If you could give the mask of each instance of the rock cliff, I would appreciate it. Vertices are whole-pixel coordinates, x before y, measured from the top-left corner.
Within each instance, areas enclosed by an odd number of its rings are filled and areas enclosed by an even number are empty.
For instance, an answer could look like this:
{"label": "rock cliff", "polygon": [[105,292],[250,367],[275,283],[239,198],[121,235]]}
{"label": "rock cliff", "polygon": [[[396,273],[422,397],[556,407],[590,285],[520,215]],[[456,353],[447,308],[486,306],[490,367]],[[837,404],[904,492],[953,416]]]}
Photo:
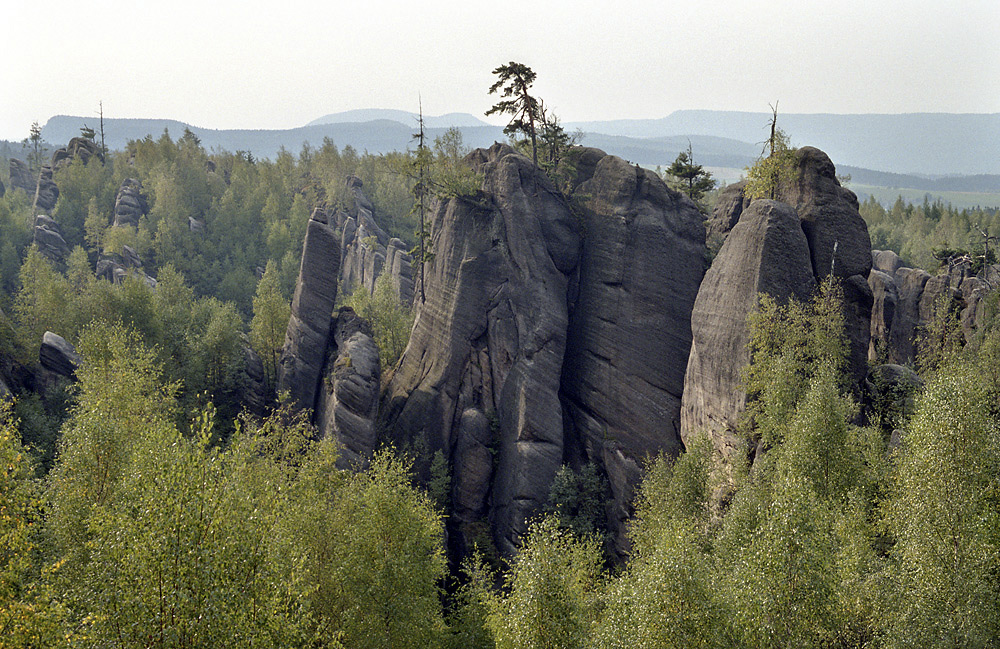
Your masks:
{"label": "rock cliff", "polygon": [[278,391],[288,393],[298,408],[313,410],[312,420],[321,436],[337,439],[341,448],[340,464],[344,467],[363,466],[375,448],[375,420],[380,382],[379,354],[369,324],[345,307],[334,316],[333,309],[336,300],[340,253],[340,244],[324,210],[315,209],[308,224],[299,274],[292,302],[290,319],[279,365]]}
{"label": "rock cliff", "polygon": [[490,149],[473,151],[465,160],[484,177],[481,195],[440,203],[430,219],[435,262],[426,269],[426,303],[419,304],[411,340],[383,395],[381,421],[398,444],[424,438],[432,449],[444,450],[452,465],[453,538],[460,547],[465,526],[487,516],[500,551],[512,554],[530,516],[547,503],[553,477],[561,465],[594,462],[609,478],[613,499],[613,524],[620,532],[644,458],[659,452],[678,453],[680,397],[690,338],[689,315],[704,268],[704,227],[695,205],[670,189],[655,175],[595,149],[577,150],[577,194],[585,199],[573,207],[527,159],[503,144]]}
{"label": "rock cliff", "polygon": [[760,292],[774,296],[779,302],[793,298],[807,300],[818,281],[832,274],[839,278],[844,291],[845,334],[849,342],[849,362],[856,392],[860,392],[867,374],[867,360],[871,329],[873,296],[867,280],[872,264],[870,241],[866,225],[860,215],[856,195],[839,185],[833,164],[823,151],[807,146],[796,151],[796,171],[793,180],[779,187],[778,201],[757,200],[747,204],[740,186],[723,194],[710,221],[714,234],[726,238],[700,289],[692,315],[693,343],[684,387],[682,421],[682,438],[710,433],[718,450],[731,459],[739,446],[734,427],[746,404],[740,376],[749,359],[745,345],[748,340],[746,317],[756,306],[756,295]]}

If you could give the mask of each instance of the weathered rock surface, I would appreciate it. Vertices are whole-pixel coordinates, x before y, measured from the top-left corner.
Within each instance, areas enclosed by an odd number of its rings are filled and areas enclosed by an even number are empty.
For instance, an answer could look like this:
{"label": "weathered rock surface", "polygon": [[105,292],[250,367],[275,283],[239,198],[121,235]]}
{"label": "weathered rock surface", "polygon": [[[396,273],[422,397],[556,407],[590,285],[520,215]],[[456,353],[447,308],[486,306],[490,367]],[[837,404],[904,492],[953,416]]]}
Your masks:
{"label": "weathered rock surface", "polygon": [[[546,502],[553,477],[563,461],[563,426],[559,391],[568,322],[568,290],[579,259],[580,235],[576,219],[547,179],[536,173],[529,160],[501,144],[474,152],[466,159],[484,175],[484,201],[476,202],[455,198],[440,205],[431,217],[435,263],[427,269],[426,303],[420,304],[411,339],[384,394],[382,419],[397,440],[427,439],[430,446],[454,456],[460,438],[465,452],[483,436],[481,427],[462,427],[462,422],[482,421],[479,415],[496,418],[499,432],[497,468],[490,485],[491,512],[495,540],[502,551],[512,553],[530,515]],[[482,480],[458,481],[464,493],[474,484],[479,488],[462,496],[468,511],[484,498]]]}
{"label": "weathered rock surface", "polygon": [[113,227],[122,227],[126,226],[137,227],[141,217],[148,213],[148,205],[139,180],[134,178],[126,178],[121,184],[116,197],[114,211]]}
{"label": "weathered rock surface", "polygon": [[30,171],[28,166],[25,162],[15,158],[11,158],[9,162],[9,178],[12,189],[17,188],[22,189],[29,197],[33,197],[35,193],[37,185],[37,180]]}
{"label": "weathered rock surface", "polygon": [[377,438],[375,425],[381,376],[378,348],[373,338],[370,324],[358,316],[347,306],[338,312],[333,325],[332,345],[328,349],[321,390],[317,403],[315,422],[321,436],[336,439],[341,447],[337,464],[343,468],[357,468],[365,466],[377,446]]}
{"label": "weathered rock surface", "polygon": [[[583,211],[584,237],[577,296],[571,314],[561,388],[569,438],[583,447],[586,457],[605,469],[616,505],[611,520],[616,532],[622,532],[645,459],[662,451],[676,456],[682,449],[680,430],[681,397],[691,340],[690,316],[705,269],[705,234],[702,215],[691,201],[670,189],[652,172],[629,164],[615,156],[604,156],[593,168],[593,175],[576,189],[587,198]],[[626,538],[623,532],[616,537],[622,543]]]}
{"label": "weathered rock surface", "polygon": [[749,361],[747,316],[757,307],[757,293],[766,293],[782,303],[791,298],[807,301],[816,285],[812,270],[812,254],[798,214],[790,205],[770,200],[756,200],[742,213],[706,274],[697,295],[691,317],[692,341],[685,377],[681,418],[681,436],[686,440],[705,433],[711,435],[714,444],[726,459],[735,459],[739,449],[735,426],[746,405],[746,395],[742,388],[741,373]]}
{"label": "weathered rock surface", "polygon": [[268,396],[264,367],[261,359],[249,344],[249,340],[244,340],[242,346],[244,369],[247,378],[240,395],[240,400],[246,407],[249,412],[259,417],[265,414]]}
{"label": "weathered rock surface", "polygon": [[278,391],[288,391],[299,408],[314,409],[329,337],[333,307],[336,298],[339,263],[339,243],[334,232],[326,223],[326,214],[319,210],[315,210],[307,226],[298,280],[291,305],[291,315],[279,366]]}
{"label": "weathered rock surface", "polygon": [[748,207],[750,202],[744,195],[746,181],[741,181],[727,186],[720,192],[711,215],[705,224],[706,228],[706,239],[710,246],[714,244],[720,248],[725,238],[737,223],[744,210]]}
{"label": "weathered rock surface", "polygon": [[58,199],[59,193],[58,187],[52,178],[52,168],[48,165],[43,166],[39,176],[37,188],[34,194],[34,208],[37,210],[49,211],[53,210]]}
{"label": "weathered rock surface", "polygon": [[57,170],[70,164],[73,160],[77,159],[81,160],[83,164],[87,164],[91,159],[95,157],[99,160],[103,159],[102,153],[99,145],[91,140],[81,137],[75,137],[70,139],[66,147],[58,149],[53,152],[51,164],[52,168]]}
{"label": "weathered rock surface", "polygon": [[33,231],[33,242],[38,248],[40,253],[48,259],[58,268],[63,269],[70,253],[70,248],[64,239],[58,226],[52,218],[46,215],[36,215]]}
{"label": "weathered rock surface", "polygon": [[74,346],[60,336],[50,331],[44,333],[39,353],[39,361],[45,369],[65,377],[73,377],[81,359]]}
{"label": "weathered rock surface", "polygon": [[871,343],[869,357],[870,361],[906,365],[911,365],[917,360],[919,341],[940,308],[957,314],[966,342],[971,341],[984,315],[983,299],[989,291],[983,276],[996,273],[991,266],[980,277],[972,276],[969,264],[957,264],[933,276],[923,270],[906,267],[892,251],[872,250],[873,266],[868,282],[875,296],[875,307],[872,312]]}
{"label": "weathered rock surface", "polygon": [[411,306],[415,297],[415,282],[413,262],[413,258],[407,250],[406,244],[398,238],[391,238],[386,249],[386,259],[383,271],[389,274],[395,291],[401,304],[405,306]]}

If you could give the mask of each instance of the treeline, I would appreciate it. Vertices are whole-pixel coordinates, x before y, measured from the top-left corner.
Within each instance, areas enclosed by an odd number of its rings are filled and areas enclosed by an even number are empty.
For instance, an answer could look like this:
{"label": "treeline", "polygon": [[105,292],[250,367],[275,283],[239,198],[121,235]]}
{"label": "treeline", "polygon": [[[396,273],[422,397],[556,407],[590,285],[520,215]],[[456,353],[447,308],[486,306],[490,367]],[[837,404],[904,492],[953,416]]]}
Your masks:
{"label": "treeline", "polygon": [[[242,314],[249,314],[257,279],[269,259],[277,264],[283,290],[289,297],[295,281],[306,223],[313,207],[325,205],[333,209],[352,208],[354,196],[346,189],[346,179],[352,175],[361,178],[383,229],[405,240],[414,241],[415,221],[408,216],[413,202],[409,180],[397,172],[393,160],[408,154],[361,155],[349,146],[340,151],[329,139],[318,150],[305,146],[296,156],[284,150],[273,160],[258,160],[246,152],[207,152],[191,132],[174,141],[165,133],[160,137],[130,142],[125,150],[113,153],[106,164],[76,162],[55,171],[53,179],[59,188],[59,199],[52,214],[70,248],[81,246],[93,264],[102,252],[119,253],[125,244],[137,251],[145,267],[155,276],[159,268],[169,265],[182,274],[197,296],[211,296],[235,304]],[[16,289],[18,268],[30,239],[34,216],[24,192],[10,191],[0,200],[0,278],[9,297]],[[136,228],[111,228],[117,191],[126,177],[140,180],[149,209]]]}
{"label": "treeline", "polygon": [[[948,259],[949,254],[966,253],[974,256],[984,254],[986,236],[995,237],[1000,236],[1000,208],[957,209],[939,199],[933,202],[927,197],[922,204],[912,204],[900,198],[888,209],[870,196],[860,206],[860,212],[868,226],[873,249],[893,250],[910,266],[934,272]],[[990,240],[989,246],[992,250],[997,244]]]}
{"label": "treeline", "polygon": [[384,450],[360,473],[339,470],[332,441],[315,441],[303,419],[280,406],[265,420],[243,417],[224,443],[218,440],[213,406],[187,411],[181,428],[176,383],[167,381],[159,357],[127,326],[87,327],[80,338],[81,364],[74,401],[60,435],[60,451],[48,475],[41,478],[6,405],[0,429],[0,533],[0,646],[462,647],[537,648],[792,647],[989,647],[1000,637],[1000,425],[1000,333],[991,319],[980,337],[963,350],[946,337],[925,347],[923,388],[883,387],[879,405],[861,414],[845,377],[846,353],[838,289],[827,284],[811,304],[764,302],[751,324],[753,361],[746,378],[754,403],[744,422],[748,462],[720,465],[709,439],[696,440],[679,459],[653,461],[638,496],[631,555],[623,567],[606,565],[599,536],[575,533],[556,512],[533,523],[517,558],[497,569],[476,556],[451,579],[445,562],[442,513],[412,481],[406,459]]}

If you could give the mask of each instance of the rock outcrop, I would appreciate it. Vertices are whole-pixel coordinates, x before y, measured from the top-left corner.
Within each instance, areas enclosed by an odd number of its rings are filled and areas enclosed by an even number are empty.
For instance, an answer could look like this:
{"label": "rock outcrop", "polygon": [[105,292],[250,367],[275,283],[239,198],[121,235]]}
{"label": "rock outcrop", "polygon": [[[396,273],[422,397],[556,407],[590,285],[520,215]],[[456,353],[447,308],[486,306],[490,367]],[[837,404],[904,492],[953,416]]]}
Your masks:
{"label": "rock outcrop", "polygon": [[571,313],[561,389],[568,438],[607,473],[615,505],[610,519],[618,542],[625,541],[624,526],[645,459],[662,451],[676,456],[682,449],[680,430],[681,399],[691,340],[691,314],[705,268],[705,233],[702,215],[693,202],[671,190],[652,172],[629,164],[614,156],[603,156],[592,169],[592,176],[575,190],[586,198],[582,212],[584,237],[576,300]]}
{"label": "rock outcrop", "polygon": [[[872,260],[868,230],[860,215],[856,195],[839,185],[833,164],[822,150],[806,146],[796,151],[796,173],[792,181],[779,187],[779,201],[756,200],[747,205],[736,188],[719,204],[711,220],[725,240],[700,289],[692,316],[693,341],[683,395],[682,437],[710,433],[718,450],[731,458],[739,446],[734,427],[745,406],[746,396],[741,387],[741,374],[749,359],[746,344],[748,340],[747,316],[756,306],[757,292],[768,293],[780,302],[793,298],[807,300],[818,282],[831,274],[839,278],[844,294],[845,334],[849,342],[849,365],[855,391],[860,392],[866,375],[872,323],[873,294],[868,281]],[[725,227],[738,212],[737,224],[725,235]]]}
{"label": "rock outcrop", "polygon": [[[957,314],[966,341],[970,341],[977,330],[984,308],[982,301],[988,291],[988,285],[984,278],[973,276],[968,264],[958,264],[934,276],[923,270],[906,267],[893,251],[872,250],[873,268],[868,277],[868,284],[874,296],[874,305],[871,321],[871,340],[868,357],[872,362],[911,365],[917,360],[919,342],[927,327],[942,308]],[[986,274],[998,275],[995,269],[991,267],[986,269]]]}
{"label": "rock outcrop", "polygon": [[378,350],[369,323],[355,314],[350,308],[344,307],[337,313],[332,326],[332,343],[328,349],[321,390],[317,403],[315,420],[320,436],[336,439],[341,447],[337,464],[343,468],[364,467],[378,445],[375,424],[381,375]]}
{"label": "rock outcrop", "polygon": [[37,188],[34,193],[34,209],[48,212],[54,209],[58,199],[59,193],[58,187],[52,178],[53,172],[51,167],[47,165],[42,167],[38,180]]}
{"label": "rock outcrop", "polygon": [[33,197],[35,193],[37,185],[37,178],[31,173],[27,164],[19,159],[11,158],[9,162],[9,174],[10,184],[12,189],[18,188],[24,191],[29,197]]}
{"label": "rock outcrop", "polygon": [[73,160],[77,159],[81,160],[83,164],[88,164],[91,159],[95,157],[99,160],[103,160],[103,157],[100,146],[93,141],[82,137],[75,137],[70,139],[66,147],[58,149],[53,153],[52,158],[51,165],[53,169],[57,170],[70,164]]}
{"label": "rock outcrop", "polygon": [[746,393],[741,389],[743,368],[749,363],[747,316],[757,307],[758,293],[766,293],[782,303],[791,298],[807,300],[816,286],[808,243],[797,212],[790,205],[768,200],[756,200],[748,207],[728,236],[703,281],[694,304],[691,320],[693,338],[684,384],[681,432],[685,440],[703,433],[710,434],[717,449],[728,459],[734,459],[740,447],[736,432],[737,424],[746,404]]}
{"label": "rock outcrop", "polygon": [[426,303],[415,300],[416,320],[410,342],[383,395],[380,421],[400,445],[423,438],[432,450],[444,450],[453,469],[451,539],[460,551],[466,526],[488,517],[500,551],[513,554],[528,518],[547,502],[552,481],[560,466],[593,462],[609,479],[614,501],[612,524],[620,533],[644,459],[659,452],[678,453],[680,398],[691,335],[689,315],[705,265],[704,230],[696,205],[669,189],[656,175],[596,149],[576,149],[578,195],[587,197],[576,212],[524,156],[501,144],[490,149],[473,151],[465,161],[484,177],[481,196],[452,199],[438,206],[430,220],[435,261],[426,268]]}
{"label": "rock outcrop", "polygon": [[[495,540],[503,552],[513,552],[520,534],[526,531],[526,518],[546,502],[551,482],[563,461],[564,438],[559,390],[569,317],[569,288],[579,260],[581,239],[577,220],[548,180],[533,168],[530,161],[504,145],[494,145],[489,151],[475,150],[466,160],[485,176],[483,201],[454,198],[440,205],[431,216],[435,262],[426,272],[426,303],[420,304],[410,341],[384,394],[382,419],[397,441],[425,438],[432,449],[443,449],[450,457],[460,448],[464,459],[481,454],[487,446],[497,451],[496,468],[490,479],[473,481],[482,489],[489,485],[490,493],[463,493],[463,501],[473,503],[490,498]],[[484,443],[483,418],[495,419],[496,438]],[[458,484],[467,491],[471,483],[460,480]]]}
{"label": "rock outcrop", "polygon": [[70,378],[74,377],[76,370],[79,366],[81,359],[74,346],[60,336],[50,331],[44,333],[39,353],[39,361],[43,368],[62,376]]}
{"label": "rock outcrop", "polygon": [[143,193],[141,182],[134,178],[125,178],[121,184],[115,199],[114,216],[112,227],[122,227],[126,226],[137,227],[142,216],[148,213],[148,204]]}
{"label": "rock outcrop", "polygon": [[291,316],[279,365],[278,392],[288,391],[294,403],[304,409],[315,409],[321,374],[326,357],[333,307],[336,299],[340,252],[336,235],[327,223],[327,215],[317,208],[313,213],[307,226],[298,278],[291,306]]}
{"label": "rock outcrop", "polygon": [[36,216],[33,231],[33,242],[38,248],[40,253],[48,259],[59,269],[63,269],[70,253],[70,248],[64,239],[56,222],[49,216],[41,214]]}

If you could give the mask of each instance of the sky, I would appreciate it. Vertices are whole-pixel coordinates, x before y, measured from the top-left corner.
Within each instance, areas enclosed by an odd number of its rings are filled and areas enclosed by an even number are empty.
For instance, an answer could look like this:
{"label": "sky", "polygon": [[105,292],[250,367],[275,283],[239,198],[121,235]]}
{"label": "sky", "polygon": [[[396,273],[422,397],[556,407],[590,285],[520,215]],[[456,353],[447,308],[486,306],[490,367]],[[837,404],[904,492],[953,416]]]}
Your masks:
{"label": "sky", "polygon": [[206,128],[294,128],[326,114],[361,108],[392,108],[416,112],[420,100],[426,115],[466,112],[500,125],[503,118],[482,116],[497,98],[488,95],[493,69],[512,60],[528,65],[538,74],[534,91],[564,122],[632,118],[660,118],[682,108],[764,112],[775,100],[786,113],[889,113],[922,112],[1000,113],[1000,3],[996,0],[628,0],[624,2],[552,0],[477,2],[250,0],[128,0],[4,0],[0,15],[4,60],[0,70],[0,139],[25,139],[32,123],[60,114],[96,117],[102,104],[105,117],[169,118]]}

